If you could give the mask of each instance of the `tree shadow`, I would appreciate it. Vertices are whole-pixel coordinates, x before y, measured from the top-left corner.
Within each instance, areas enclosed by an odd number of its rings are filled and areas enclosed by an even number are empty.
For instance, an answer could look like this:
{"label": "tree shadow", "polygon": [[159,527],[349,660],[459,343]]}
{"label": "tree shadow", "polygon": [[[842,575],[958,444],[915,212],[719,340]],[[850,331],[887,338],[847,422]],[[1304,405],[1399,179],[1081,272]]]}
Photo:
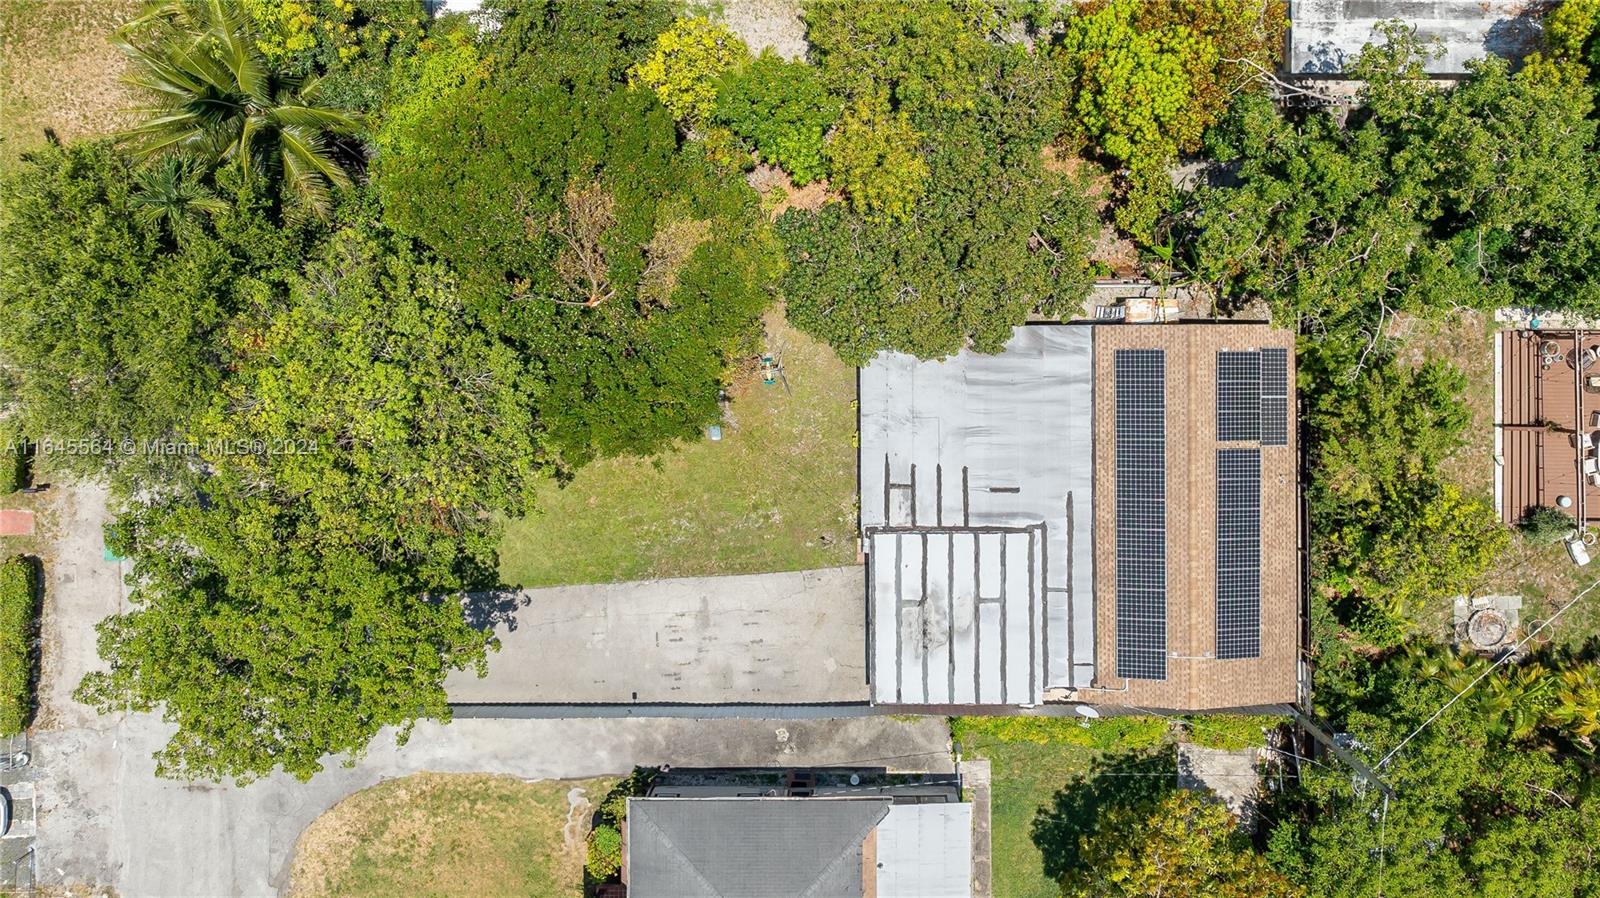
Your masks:
{"label": "tree shadow", "polygon": [[1052,805],[1039,810],[1030,827],[1030,837],[1043,856],[1045,874],[1054,881],[1080,865],[1080,838],[1092,833],[1100,816],[1110,809],[1135,806],[1153,802],[1176,789],[1177,764],[1169,747],[1165,750],[1135,752],[1096,759],[1085,774],[1075,778],[1055,794]]}
{"label": "tree shadow", "polygon": [[518,610],[530,604],[532,600],[520,590],[502,587],[467,593],[463,599],[463,611],[467,623],[475,629],[490,630],[502,627],[508,631],[515,631],[517,627],[516,615]]}

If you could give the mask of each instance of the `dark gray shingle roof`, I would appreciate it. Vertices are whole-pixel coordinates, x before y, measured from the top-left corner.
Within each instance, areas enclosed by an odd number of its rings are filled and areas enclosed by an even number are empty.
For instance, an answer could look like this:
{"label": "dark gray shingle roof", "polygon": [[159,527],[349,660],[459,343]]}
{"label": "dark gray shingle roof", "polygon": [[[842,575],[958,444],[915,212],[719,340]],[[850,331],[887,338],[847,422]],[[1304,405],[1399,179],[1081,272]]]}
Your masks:
{"label": "dark gray shingle roof", "polygon": [[633,898],[862,898],[862,841],[886,815],[892,801],[886,798],[853,799],[777,798],[683,799],[655,798],[628,800],[629,895]]}

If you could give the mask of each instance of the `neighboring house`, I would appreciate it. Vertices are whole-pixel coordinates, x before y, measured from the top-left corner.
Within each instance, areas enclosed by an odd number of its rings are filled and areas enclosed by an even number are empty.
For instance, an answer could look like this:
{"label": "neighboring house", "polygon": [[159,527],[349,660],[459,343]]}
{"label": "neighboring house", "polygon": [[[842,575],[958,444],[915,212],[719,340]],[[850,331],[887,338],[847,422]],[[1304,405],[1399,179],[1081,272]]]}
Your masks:
{"label": "neighboring house", "polygon": [[1514,525],[1538,507],[1558,507],[1586,525],[1600,524],[1600,365],[1600,333],[1578,329],[1535,329],[1529,328],[1500,330],[1495,342],[1495,372],[1496,376],[1494,498],[1502,520]]}
{"label": "neighboring house", "polygon": [[623,878],[629,898],[970,898],[972,891],[972,804],[961,802],[953,782],[947,789],[876,787],[816,791],[807,797],[793,797],[797,790],[751,795],[724,795],[717,789],[685,789],[670,798],[654,791],[652,797],[628,799],[625,824]]}
{"label": "neighboring house", "polygon": [[998,356],[966,352],[940,362],[883,352],[862,370],[860,380],[860,494],[869,606],[869,677],[874,704],[920,710],[1036,706],[1064,702],[1180,710],[1283,707],[1301,696],[1302,548],[1294,384],[1294,334],[1262,324],[1197,322],[1177,324],[1072,324],[1021,326]]}
{"label": "neighboring house", "polygon": [[1427,73],[1436,77],[1461,77],[1467,74],[1467,62],[1492,54],[1515,60],[1539,48],[1539,18],[1553,3],[1549,0],[1290,0],[1290,22],[1284,68],[1289,75],[1342,78],[1366,45],[1382,41],[1376,27],[1384,21],[1398,19],[1415,30],[1420,39],[1436,41],[1443,54],[1425,66]]}

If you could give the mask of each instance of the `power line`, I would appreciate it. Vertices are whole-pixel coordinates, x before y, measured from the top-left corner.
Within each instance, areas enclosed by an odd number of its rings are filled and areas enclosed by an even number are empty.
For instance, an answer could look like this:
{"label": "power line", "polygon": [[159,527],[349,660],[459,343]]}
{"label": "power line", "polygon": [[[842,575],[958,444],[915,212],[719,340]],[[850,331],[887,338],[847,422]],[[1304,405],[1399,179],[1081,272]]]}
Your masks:
{"label": "power line", "polygon": [[1600,585],[1600,580],[1596,580],[1577,594],[1564,605],[1516,644],[1512,649],[1503,652],[1497,660],[1464,687],[1420,725],[1403,739],[1375,765],[1375,770],[1380,770],[1385,766],[1414,738],[1441,716],[1447,710],[1496,669],[1514,656],[1525,644],[1533,639],[1585,595]]}

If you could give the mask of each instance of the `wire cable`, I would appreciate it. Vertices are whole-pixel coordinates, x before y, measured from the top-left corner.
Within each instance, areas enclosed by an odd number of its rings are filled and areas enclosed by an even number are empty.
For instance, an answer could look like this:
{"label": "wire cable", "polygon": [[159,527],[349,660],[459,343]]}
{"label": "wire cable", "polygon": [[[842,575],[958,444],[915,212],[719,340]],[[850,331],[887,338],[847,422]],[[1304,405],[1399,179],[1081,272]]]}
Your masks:
{"label": "wire cable", "polygon": [[1555,621],[1585,595],[1600,585],[1600,580],[1596,580],[1577,594],[1564,605],[1516,644],[1511,650],[1502,652],[1500,657],[1437,710],[1426,720],[1403,739],[1375,765],[1374,771],[1380,771],[1414,738],[1441,716],[1447,710],[1502,664],[1514,656],[1522,647]]}

